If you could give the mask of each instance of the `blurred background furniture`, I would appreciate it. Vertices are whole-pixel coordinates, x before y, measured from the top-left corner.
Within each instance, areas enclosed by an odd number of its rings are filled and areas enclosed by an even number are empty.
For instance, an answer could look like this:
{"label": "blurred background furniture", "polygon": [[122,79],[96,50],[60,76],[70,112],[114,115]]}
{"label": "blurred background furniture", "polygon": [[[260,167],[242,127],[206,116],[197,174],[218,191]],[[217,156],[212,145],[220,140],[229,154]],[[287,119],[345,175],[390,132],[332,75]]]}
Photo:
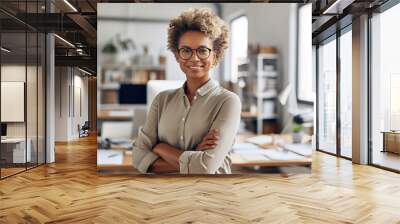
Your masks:
{"label": "blurred background furniture", "polygon": [[83,137],[87,137],[89,134],[90,127],[89,122],[90,121],[85,121],[85,122],[81,127],[78,123],[78,136],[79,138]]}
{"label": "blurred background furniture", "polygon": [[398,154],[400,154],[400,131],[384,131],[382,132],[383,136],[383,148],[382,152],[390,152]]}

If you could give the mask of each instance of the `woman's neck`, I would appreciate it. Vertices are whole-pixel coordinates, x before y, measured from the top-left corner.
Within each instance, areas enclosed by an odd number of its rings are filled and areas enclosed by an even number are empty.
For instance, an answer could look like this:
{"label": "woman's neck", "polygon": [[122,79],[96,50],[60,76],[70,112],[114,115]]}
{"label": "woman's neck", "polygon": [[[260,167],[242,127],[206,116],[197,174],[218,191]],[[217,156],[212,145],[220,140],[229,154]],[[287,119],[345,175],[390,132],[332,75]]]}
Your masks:
{"label": "woman's neck", "polygon": [[206,78],[198,79],[187,79],[186,86],[186,93],[191,101],[192,98],[196,95],[196,91],[207,82],[210,80],[209,76],[204,77]]}

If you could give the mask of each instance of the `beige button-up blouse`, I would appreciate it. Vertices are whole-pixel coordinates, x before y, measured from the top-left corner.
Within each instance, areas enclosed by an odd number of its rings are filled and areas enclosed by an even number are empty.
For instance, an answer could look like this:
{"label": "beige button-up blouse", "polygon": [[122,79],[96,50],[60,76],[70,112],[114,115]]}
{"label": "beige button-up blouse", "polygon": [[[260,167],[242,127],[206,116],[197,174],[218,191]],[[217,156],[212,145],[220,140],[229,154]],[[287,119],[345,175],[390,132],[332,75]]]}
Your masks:
{"label": "beige button-up blouse", "polygon": [[[230,165],[231,161],[229,156],[240,121],[241,103],[239,97],[235,94],[221,87],[211,79],[200,88],[199,88],[191,104],[186,95],[184,89],[185,85],[177,89],[164,91],[156,96],[148,112],[147,119],[143,127],[139,132],[138,137],[133,146],[133,164],[136,169],[142,173],[146,173],[149,167],[159,156],[152,152],[152,148],[158,143],[163,142],[184,151],[179,158],[180,168],[180,174],[227,174],[231,173]],[[220,136],[218,144],[215,148],[202,151],[195,151],[196,147],[202,140],[205,135],[212,129],[218,129]]]}

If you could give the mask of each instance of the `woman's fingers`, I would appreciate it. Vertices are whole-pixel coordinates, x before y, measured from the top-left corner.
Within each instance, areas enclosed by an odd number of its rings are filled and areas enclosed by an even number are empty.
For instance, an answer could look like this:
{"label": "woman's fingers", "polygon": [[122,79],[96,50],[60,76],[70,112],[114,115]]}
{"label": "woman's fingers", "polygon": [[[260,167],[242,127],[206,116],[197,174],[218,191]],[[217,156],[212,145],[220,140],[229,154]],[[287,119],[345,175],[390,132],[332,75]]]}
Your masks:
{"label": "woman's fingers", "polygon": [[216,147],[218,143],[218,141],[210,141],[203,143],[199,145],[198,144],[197,150],[204,150],[211,149]]}
{"label": "woman's fingers", "polygon": [[217,145],[220,137],[219,136],[218,130],[214,129],[210,131],[204,136],[204,137],[202,141],[196,148],[201,151],[213,148],[215,148]]}
{"label": "woman's fingers", "polygon": [[217,146],[215,145],[205,145],[205,146],[198,148],[197,151],[202,151],[215,148]]}
{"label": "woman's fingers", "polygon": [[218,132],[217,132],[213,130],[209,132],[208,132],[206,136],[205,136],[203,140],[215,139],[219,139],[219,135]]}
{"label": "woman's fingers", "polygon": [[209,145],[214,145],[218,143],[218,140],[212,139],[204,141],[204,144]]}

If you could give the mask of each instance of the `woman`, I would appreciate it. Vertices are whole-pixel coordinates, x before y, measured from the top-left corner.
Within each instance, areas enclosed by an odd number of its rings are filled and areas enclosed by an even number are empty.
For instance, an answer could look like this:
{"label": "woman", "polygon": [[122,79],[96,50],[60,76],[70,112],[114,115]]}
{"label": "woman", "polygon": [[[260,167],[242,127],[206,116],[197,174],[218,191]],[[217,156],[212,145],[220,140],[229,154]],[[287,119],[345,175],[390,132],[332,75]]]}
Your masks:
{"label": "woman", "polygon": [[207,9],[190,9],[182,13],[177,17],[171,20],[168,31],[168,47],[173,53],[183,72],[186,76],[186,83],[180,88],[162,92],[156,96],[149,110],[147,120],[140,132],[133,148],[133,165],[142,173],[174,173],[178,172],[184,174],[231,174],[229,153],[233,144],[240,120],[241,103],[237,95],[224,89],[216,84],[209,76],[209,70],[219,62],[228,44],[228,30],[222,20]]}

